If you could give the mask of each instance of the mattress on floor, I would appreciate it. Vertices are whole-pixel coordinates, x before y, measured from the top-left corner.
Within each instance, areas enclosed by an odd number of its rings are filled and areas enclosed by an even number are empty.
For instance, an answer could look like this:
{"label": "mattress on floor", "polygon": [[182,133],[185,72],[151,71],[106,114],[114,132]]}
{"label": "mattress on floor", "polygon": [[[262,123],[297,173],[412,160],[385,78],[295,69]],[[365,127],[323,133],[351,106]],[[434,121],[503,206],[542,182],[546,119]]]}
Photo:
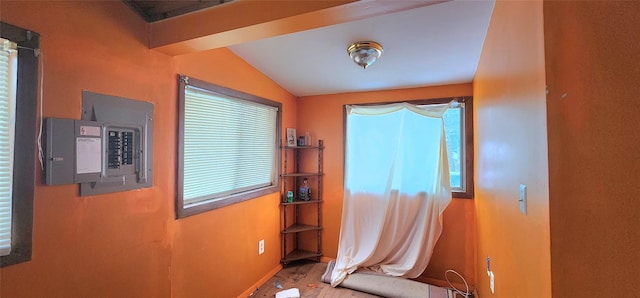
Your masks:
{"label": "mattress on floor", "polygon": [[[389,276],[377,273],[367,272],[357,272],[349,274],[339,286],[384,297],[411,298],[415,297],[426,298],[455,298],[456,296],[453,290],[423,283],[404,278]],[[325,272],[322,277],[322,281],[326,283],[331,283],[331,274],[336,261],[330,261]]]}

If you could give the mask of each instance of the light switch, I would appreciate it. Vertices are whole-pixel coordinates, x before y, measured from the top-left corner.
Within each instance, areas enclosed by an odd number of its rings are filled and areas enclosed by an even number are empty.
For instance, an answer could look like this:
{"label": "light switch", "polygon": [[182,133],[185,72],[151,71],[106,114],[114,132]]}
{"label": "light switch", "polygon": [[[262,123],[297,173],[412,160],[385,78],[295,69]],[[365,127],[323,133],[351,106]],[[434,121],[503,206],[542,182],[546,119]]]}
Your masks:
{"label": "light switch", "polygon": [[526,185],[522,184],[520,184],[519,189],[519,208],[522,214],[523,213],[525,216],[527,213],[527,189]]}

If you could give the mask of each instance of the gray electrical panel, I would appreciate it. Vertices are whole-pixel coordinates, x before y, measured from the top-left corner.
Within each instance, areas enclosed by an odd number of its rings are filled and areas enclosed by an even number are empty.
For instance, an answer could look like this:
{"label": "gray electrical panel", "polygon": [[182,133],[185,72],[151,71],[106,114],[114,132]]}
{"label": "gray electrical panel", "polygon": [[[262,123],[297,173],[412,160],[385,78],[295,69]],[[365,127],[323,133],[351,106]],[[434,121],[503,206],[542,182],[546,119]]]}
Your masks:
{"label": "gray electrical panel", "polygon": [[46,183],[50,185],[80,183],[80,195],[84,196],[149,187],[153,185],[153,104],[150,103],[83,91],[82,120],[51,118],[45,119],[46,135]]}

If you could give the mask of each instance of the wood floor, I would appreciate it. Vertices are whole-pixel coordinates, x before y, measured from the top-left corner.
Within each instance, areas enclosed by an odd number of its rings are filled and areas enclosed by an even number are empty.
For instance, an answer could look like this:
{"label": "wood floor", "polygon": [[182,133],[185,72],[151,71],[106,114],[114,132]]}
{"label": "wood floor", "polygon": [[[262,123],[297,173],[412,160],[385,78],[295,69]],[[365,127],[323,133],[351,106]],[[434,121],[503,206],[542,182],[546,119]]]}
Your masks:
{"label": "wood floor", "polygon": [[[276,292],[292,288],[298,288],[300,292],[300,297],[329,297],[333,298],[352,297],[364,298],[379,297],[374,295],[339,287],[333,289],[329,284],[321,282],[321,275],[325,272],[327,263],[301,263],[297,265],[291,265],[283,269],[261,286],[249,297],[275,297]],[[281,285],[281,289],[276,286]]]}

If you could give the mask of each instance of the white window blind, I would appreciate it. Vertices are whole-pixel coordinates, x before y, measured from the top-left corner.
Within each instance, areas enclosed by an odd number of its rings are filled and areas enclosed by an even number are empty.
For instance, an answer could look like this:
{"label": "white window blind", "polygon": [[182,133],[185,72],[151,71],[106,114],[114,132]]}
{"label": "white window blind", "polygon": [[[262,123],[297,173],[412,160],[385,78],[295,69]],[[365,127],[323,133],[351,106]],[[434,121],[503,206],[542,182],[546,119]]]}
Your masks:
{"label": "white window blind", "polygon": [[277,184],[276,156],[277,108],[272,106],[235,98],[187,85],[185,89],[184,136],[184,152],[183,199],[185,208],[204,201],[208,202],[218,200],[226,196]]}
{"label": "white window blind", "polygon": [[4,39],[0,39],[0,255],[4,256],[9,254],[11,249],[12,197],[13,161],[15,121],[15,110],[17,75],[17,57],[16,44]]}

